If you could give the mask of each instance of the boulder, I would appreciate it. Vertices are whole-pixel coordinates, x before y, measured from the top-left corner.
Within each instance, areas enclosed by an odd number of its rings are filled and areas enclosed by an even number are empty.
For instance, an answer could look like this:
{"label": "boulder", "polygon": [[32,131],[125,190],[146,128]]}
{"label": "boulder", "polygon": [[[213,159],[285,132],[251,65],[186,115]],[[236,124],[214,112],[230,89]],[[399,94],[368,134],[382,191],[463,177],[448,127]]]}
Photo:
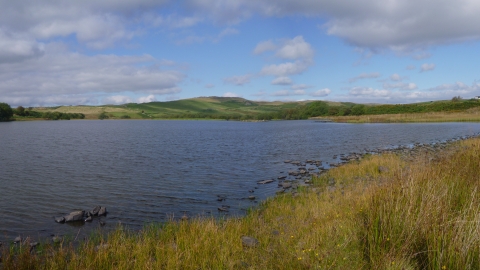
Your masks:
{"label": "boulder", "polygon": [[97,216],[101,208],[101,206],[96,206],[94,209],[89,212],[92,216]]}
{"label": "boulder", "polygon": [[87,222],[91,222],[93,219],[93,217],[91,216],[89,216],[83,221]]}
{"label": "boulder", "polygon": [[98,214],[98,216],[102,216],[107,214],[107,212],[106,207],[102,206],[99,211]]}
{"label": "boulder", "polygon": [[54,220],[55,218],[55,222],[60,223],[64,223],[65,222],[65,218],[63,217],[55,217]]}
{"label": "boulder", "polygon": [[68,216],[65,216],[65,222],[66,222],[83,221],[84,213],[85,211],[82,210],[80,211],[71,212]]}

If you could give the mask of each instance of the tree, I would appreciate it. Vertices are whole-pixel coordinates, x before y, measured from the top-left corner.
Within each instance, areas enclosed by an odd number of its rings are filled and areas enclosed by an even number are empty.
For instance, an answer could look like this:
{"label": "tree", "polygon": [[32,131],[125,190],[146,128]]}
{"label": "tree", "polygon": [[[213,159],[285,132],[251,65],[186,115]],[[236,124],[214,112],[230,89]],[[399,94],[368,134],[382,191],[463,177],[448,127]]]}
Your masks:
{"label": "tree", "polygon": [[98,119],[103,120],[103,119],[107,119],[110,117],[104,112],[103,112],[99,115]]}
{"label": "tree", "polygon": [[20,116],[25,116],[25,111],[24,107],[20,106],[18,106],[15,111],[15,115],[16,114]]}
{"label": "tree", "polygon": [[365,114],[365,105],[361,104],[358,104],[354,105],[351,109],[351,114],[354,115],[361,115]]}
{"label": "tree", "polygon": [[13,111],[9,104],[5,103],[0,103],[0,121],[9,121],[13,116]]}

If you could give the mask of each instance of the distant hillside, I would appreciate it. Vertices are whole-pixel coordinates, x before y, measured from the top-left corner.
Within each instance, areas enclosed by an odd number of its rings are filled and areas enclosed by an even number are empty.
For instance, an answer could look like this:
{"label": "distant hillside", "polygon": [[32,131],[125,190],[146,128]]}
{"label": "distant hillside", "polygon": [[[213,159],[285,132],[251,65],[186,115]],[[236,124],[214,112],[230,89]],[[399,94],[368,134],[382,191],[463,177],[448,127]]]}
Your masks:
{"label": "distant hillside", "polygon": [[277,102],[253,101],[236,97],[199,97],[195,98],[165,102],[133,103],[118,105],[86,106],[65,106],[41,108],[34,108],[34,110],[43,113],[47,112],[78,113],[84,114],[86,119],[96,119],[100,117],[112,119],[214,119],[237,120],[260,120],[283,119],[306,119],[311,117],[326,116],[366,115],[387,114],[394,114],[461,111],[480,106],[480,101],[475,99],[465,100],[457,98],[447,101],[436,101],[419,103],[390,105],[391,104],[358,104],[347,102],[304,101],[294,102]]}

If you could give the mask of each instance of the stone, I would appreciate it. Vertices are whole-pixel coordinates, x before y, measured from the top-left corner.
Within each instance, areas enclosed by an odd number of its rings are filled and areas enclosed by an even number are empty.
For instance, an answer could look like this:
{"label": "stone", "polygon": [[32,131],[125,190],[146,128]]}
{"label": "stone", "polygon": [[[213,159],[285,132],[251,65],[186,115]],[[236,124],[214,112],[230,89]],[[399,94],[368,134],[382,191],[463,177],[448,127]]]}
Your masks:
{"label": "stone", "polygon": [[248,199],[251,200],[255,200],[255,196],[249,196]]}
{"label": "stone", "polygon": [[281,179],[286,179],[286,176],[279,176],[278,179],[283,180]]}
{"label": "stone", "polygon": [[22,241],[22,240],[21,236],[18,236],[14,239],[14,243],[18,243]]}
{"label": "stone", "polygon": [[98,214],[98,216],[102,216],[107,214],[107,210],[106,207],[102,206],[99,211]]}
{"label": "stone", "polygon": [[274,182],[275,181],[271,179],[267,179],[267,180],[258,181],[257,184],[266,184]]}
{"label": "stone", "polygon": [[291,188],[292,186],[292,184],[288,182],[284,182],[283,184],[282,182],[282,187],[285,189]]}
{"label": "stone", "polygon": [[83,221],[87,222],[91,222],[93,220],[92,216],[89,216]]}
{"label": "stone", "polygon": [[54,220],[55,218],[55,222],[60,223],[64,223],[65,222],[65,218],[63,217],[55,217]]}
{"label": "stone", "polygon": [[39,243],[37,242],[32,242],[29,244],[31,249],[32,248],[33,248],[39,245]]}
{"label": "stone", "polygon": [[222,212],[227,212],[230,210],[226,207],[222,206],[223,207],[218,207],[218,210]]}
{"label": "stone", "polygon": [[86,211],[80,210],[82,211],[76,211],[72,212],[67,216],[65,216],[65,222],[66,222],[83,221],[84,213]]}
{"label": "stone", "polygon": [[243,236],[241,237],[242,245],[245,247],[256,247],[259,243],[260,242],[256,239],[252,237],[248,236]]}
{"label": "stone", "polygon": [[92,216],[97,216],[101,208],[101,206],[95,206],[97,207],[93,207],[95,208],[89,212]]}

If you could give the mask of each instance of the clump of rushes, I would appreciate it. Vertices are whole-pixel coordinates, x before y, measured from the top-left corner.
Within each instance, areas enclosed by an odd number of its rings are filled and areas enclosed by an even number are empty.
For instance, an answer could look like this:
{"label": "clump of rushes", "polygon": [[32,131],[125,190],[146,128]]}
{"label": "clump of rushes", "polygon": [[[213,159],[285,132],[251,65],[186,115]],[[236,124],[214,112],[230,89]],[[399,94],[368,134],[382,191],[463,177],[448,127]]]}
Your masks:
{"label": "clump of rushes", "polygon": [[[78,248],[64,244],[60,246],[42,245],[40,252],[32,252],[27,249],[4,247],[2,260],[4,269],[351,269],[480,269],[480,225],[479,221],[480,197],[480,139],[469,139],[452,145],[440,154],[423,153],[413,159],[391,154],[369,156],[358,162],[353,162],[331,170],[327,174],[315,179],[313,187],[300,189],[295,194],[283,194],[270,199],[244,217],[221,220],[192,218],[186,220],[148,226],[138,232],[133,232],[121,227],[108,235],[93,237]],[[258,245],[251,247],[242,246],[241,236],[249,236],[258,240]]]}

